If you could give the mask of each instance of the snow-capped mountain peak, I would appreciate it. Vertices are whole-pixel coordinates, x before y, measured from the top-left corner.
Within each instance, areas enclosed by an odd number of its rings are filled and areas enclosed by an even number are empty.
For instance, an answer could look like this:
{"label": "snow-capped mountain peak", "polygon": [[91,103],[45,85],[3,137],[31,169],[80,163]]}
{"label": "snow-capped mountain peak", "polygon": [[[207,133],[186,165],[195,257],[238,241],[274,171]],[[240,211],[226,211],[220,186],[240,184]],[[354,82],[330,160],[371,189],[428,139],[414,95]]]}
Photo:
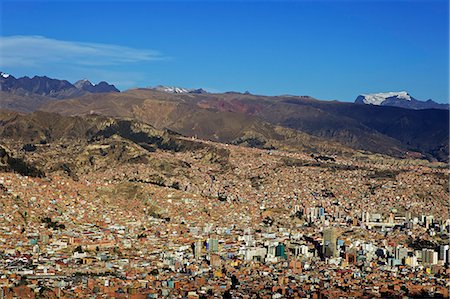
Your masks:
{"label": "snow-capped mountain peak", "polygon": [[357,97],[355,101],[356,104],[363,104],[377,106],[388,106],[404,108],[409,109],[449,109],[449,104],[442,104],[432,101],[433,100],[423,101],[417,100],[404,90],[399,92],[391,92],[368,94],[362,94]]}
{"label": "snow-capped mountain peak", "polygon": [[411,101],[411,96],[405,91],[401,91],[399,92],[387,92],[383,93],[367,94],[362,94],[361,96],[363,97],[362,101],[364,104],[379,105],[380,105],[385,101],[390,98],[395,98],[399,100],[402,100]]}
{"label": "snow-capped mountain peak", "polygon": [[154,90],[170,93],[187,93],[191,90],[189,89],[173,86],[166,86],[160,85],[153,88],[156,89]]}
{"label": "snow-capped mountain peak", "polygon": [[5,79],[9,77],[10,77],[10,75],[6,73],[2,72],[0,72],[1,77],[5,78]]}
{"label": "snow-capped mountain peak", "polygon": [[201,89],[189,89],[180,87],[172,86],[168,86],[158,85],[158,86],[151,88],[157,91],[169,93],[206,93],[206,91],[200,88]]}

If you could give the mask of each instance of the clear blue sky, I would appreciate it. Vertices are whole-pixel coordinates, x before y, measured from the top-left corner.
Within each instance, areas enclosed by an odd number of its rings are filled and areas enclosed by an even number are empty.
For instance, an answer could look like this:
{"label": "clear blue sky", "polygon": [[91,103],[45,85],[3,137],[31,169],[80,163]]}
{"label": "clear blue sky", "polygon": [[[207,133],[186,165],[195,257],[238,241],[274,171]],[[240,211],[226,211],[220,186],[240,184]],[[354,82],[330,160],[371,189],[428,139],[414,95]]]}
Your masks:
{"label": "clear blue sky", "polygon": [[449,43],[448,19],[449,9],[447,0],[405,1],[247,1],[219,2],[168,1],[164,2],[144,1],[133,2],[109,1],[92,2],[88,1],[3,1],[1,8],[0,69],[16,76],[46,75],[72,81],[86,77],[94,82],[104,80],[114,83],[121,89],[152,86],[160,84],[187,87],[203,87],[212,91],[248,91],[258,94],[287,94],[310,95],[320,99],[352,101],[361,93],[407,90],[418,99],[433,99],[440,102],[448,102],[448,59]]}

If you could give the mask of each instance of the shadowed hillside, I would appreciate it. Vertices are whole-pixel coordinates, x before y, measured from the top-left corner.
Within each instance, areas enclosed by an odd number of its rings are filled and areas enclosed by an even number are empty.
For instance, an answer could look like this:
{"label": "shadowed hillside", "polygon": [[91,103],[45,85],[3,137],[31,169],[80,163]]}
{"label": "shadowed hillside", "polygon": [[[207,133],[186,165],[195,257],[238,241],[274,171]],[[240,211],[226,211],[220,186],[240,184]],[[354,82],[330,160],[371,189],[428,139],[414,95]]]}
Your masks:
{"label": "shadowed hillside", "polygon": [[[280,127],[292,129],[304,136],[312,135],[327,140],[337,142],[351,148],[402,157],[409,156],[422,157],[444,161],[448,161],[448,113],[444,110],[423,110],[417,111],[391,107],[377,107],[347,103],[319,101],[309,97],[287,96],[272,97],[237,93],[211,94],[170,94],[147,89],[135,89],[119,94],[88,95],[80,98],[62,101],[41,107],[46,110],[71,115],[95,113],[111,116],[130,117],[149,123],[158,128],[168,128],[186,135],[223,142],[239,143],[243,138],[274,140],[280,140],[275,133],[280,131]],[[273,125],[278,129],[267,129]],[[252,144],[262,144],[258,140]],[[300,143],[304,148],[306,143]]]}

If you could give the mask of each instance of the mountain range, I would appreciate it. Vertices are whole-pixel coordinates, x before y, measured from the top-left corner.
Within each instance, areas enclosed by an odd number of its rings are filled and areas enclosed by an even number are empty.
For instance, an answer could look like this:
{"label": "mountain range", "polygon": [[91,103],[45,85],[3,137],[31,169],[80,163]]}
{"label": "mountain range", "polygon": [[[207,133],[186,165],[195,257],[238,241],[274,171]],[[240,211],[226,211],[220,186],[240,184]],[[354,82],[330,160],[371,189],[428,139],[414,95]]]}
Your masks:
{"label": "mountain range", "polygon": [[87,93],[120,92],[114,85],[111,85],[103,81],[95,85],[85,79],[78,81],[74,84],[72,84],[66,80],[53,79],[46,76],[34,76],[32,79],[26,76],[18,78],[4,72],[0,72],[0,91],[8,92],[8,93],[27,96],[34,96],[36,95],[62,99],[65,98],[69,98],[83,95]]}
{"label": "mountain range", "polygon": [[370,96],[355,103],[348,103],[333,101],[321,101],[308,96],[267,96],[234,92],[220,93],[192,92],[193,90],[170,87],[140,88],[119,92],[113,90],[102,92],[89,91],[92,87],[88,81],[79,81],[73,85],[66,81],[58,82],[46,78],[56,86],[70,86],[84,93],[61,98],[49,96],[49,92],[43,92],[37,87],[35,92],[21,93],[13,89],[5,89],[1,83],[0,100],[0,108],[25,112],[31,112],[39,110],[63,115],[67,117],[97,115],[137,121],[153,126],[158,130],[165,130],[202,139],[245,146],[267,149],[281,149],[304,152],[334,154],[375,153],[403,158],[411,157],[442,161],[448,161],[449,145],[448,110],[438,109],[406,109],[376,102],[369,103]]}
{"label": "mountain range", "polygon": [[380,106],[388,106],[419,110],[422,109],[449,109],[449,104],[441,104],[434,101],[430,99],[426,101],[421,101],[414,98],[408,93],[404,91],[399,92],[393,92],[370,94],[366,94],[360,95],[356,98],[355,103],[358,104],[364,104]]}
{"label": "mountain range", "polygon": [[151,88],[157,91],[159,91],[171,93],[195,93],[199,94],[203,93],[207,93],[207,91],[201,88],[197,89],[189,89],[180,87],[172,86],[168,86],[158,85],[158,86]]}

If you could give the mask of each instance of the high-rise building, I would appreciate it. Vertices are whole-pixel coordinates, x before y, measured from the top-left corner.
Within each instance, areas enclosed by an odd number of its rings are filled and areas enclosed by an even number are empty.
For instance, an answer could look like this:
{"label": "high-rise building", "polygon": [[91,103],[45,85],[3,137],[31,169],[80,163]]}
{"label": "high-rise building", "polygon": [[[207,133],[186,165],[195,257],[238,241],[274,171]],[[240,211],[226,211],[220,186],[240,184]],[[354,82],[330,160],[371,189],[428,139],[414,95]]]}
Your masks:
{"label": "high-rise building", "polygon": [[309,218],[309,222],[314,222],[316,218],[315,213],[315,212],[314,208],[309,208],[309,214],[308,212]]}
{"label": "high-rise building", "polygon": [[337,238],[337,233],[335,228],[328,228],[323,230],[323,237],[322,252],[324,257],[336,257],[338,256],[337,245],[336,246]]}
{"label": "high-rise building", "polygon": [[272,258],[276,256],[276,246],[274,245],[269,245],[267,249],[267,256],[268,258]]}
{"label": "high-rise building", "polygon": [[209,251],[212,252],[216,252],[220,251],[218,249],[218,239],[212,238],[210,238],[208,243],[209,245]]}
{"label": "high-rise building", "polygon": [[388,223],[393,224],[395,221],[395,217],[393,213],[391,213],[389,214]]}
{"label": "high-rise building", "polygon": [[417,261],[417,257],[415,256],[407,256],[405,259],[405,264],[411,267],[417,267],[418,265]]}
{"label": "high-rise building", "polygon": [[438,263],[438,252],[433,252],[432,257],[432,264],[435,265]]}
{"label": "high-rise building", "polygon": [[409,222],[412,218],[412,213],[409,211],[408,210],[405,214],[405,218],[406,222]]}
{"label": "high-rise building", "polygon": [[319,211],[318,209],[319,213],[319,217],[324,216],[325,212],[324,208],[323,207],[319,207]]}
{"label": "high-rise building", "polygon": [[286,258],[285,252],[285,248],[284,244],[280,244],[276,246],[276,252],[275,256],[278,257]]}
{"label": "high-rise building", "polygon": [[404,247],[400,246],[397,246],[395,253],[395,258],[403,262],[406,257],[407,257],[408,253],[408,249]]}
{"label": "high-rise building", "polygon": [[201,257],[202,249],[202,241],[196,241],[195,243],[194,241],[193,247],[194,257],[195,259],[199,259]]}
{"label": "high-rise building", "polygon": [[438,260],[438,252],[436,252],[432,249],[423,249],[422,252],[422,263],[427,264],[433,264],[431,265],[437,264]]}
{"label": "high-rise building", "polygon": [[370,221],[370,213],[366,211],[367,212],[363,212],[362,215],[362,222],[365,223],[371,222]]}
{"label": "high-rise building", "polygon": [[441,245],[439,248],[439,260],[443,260],[445,264],[447,261],[447,253],[449,249],[449,245]]}

